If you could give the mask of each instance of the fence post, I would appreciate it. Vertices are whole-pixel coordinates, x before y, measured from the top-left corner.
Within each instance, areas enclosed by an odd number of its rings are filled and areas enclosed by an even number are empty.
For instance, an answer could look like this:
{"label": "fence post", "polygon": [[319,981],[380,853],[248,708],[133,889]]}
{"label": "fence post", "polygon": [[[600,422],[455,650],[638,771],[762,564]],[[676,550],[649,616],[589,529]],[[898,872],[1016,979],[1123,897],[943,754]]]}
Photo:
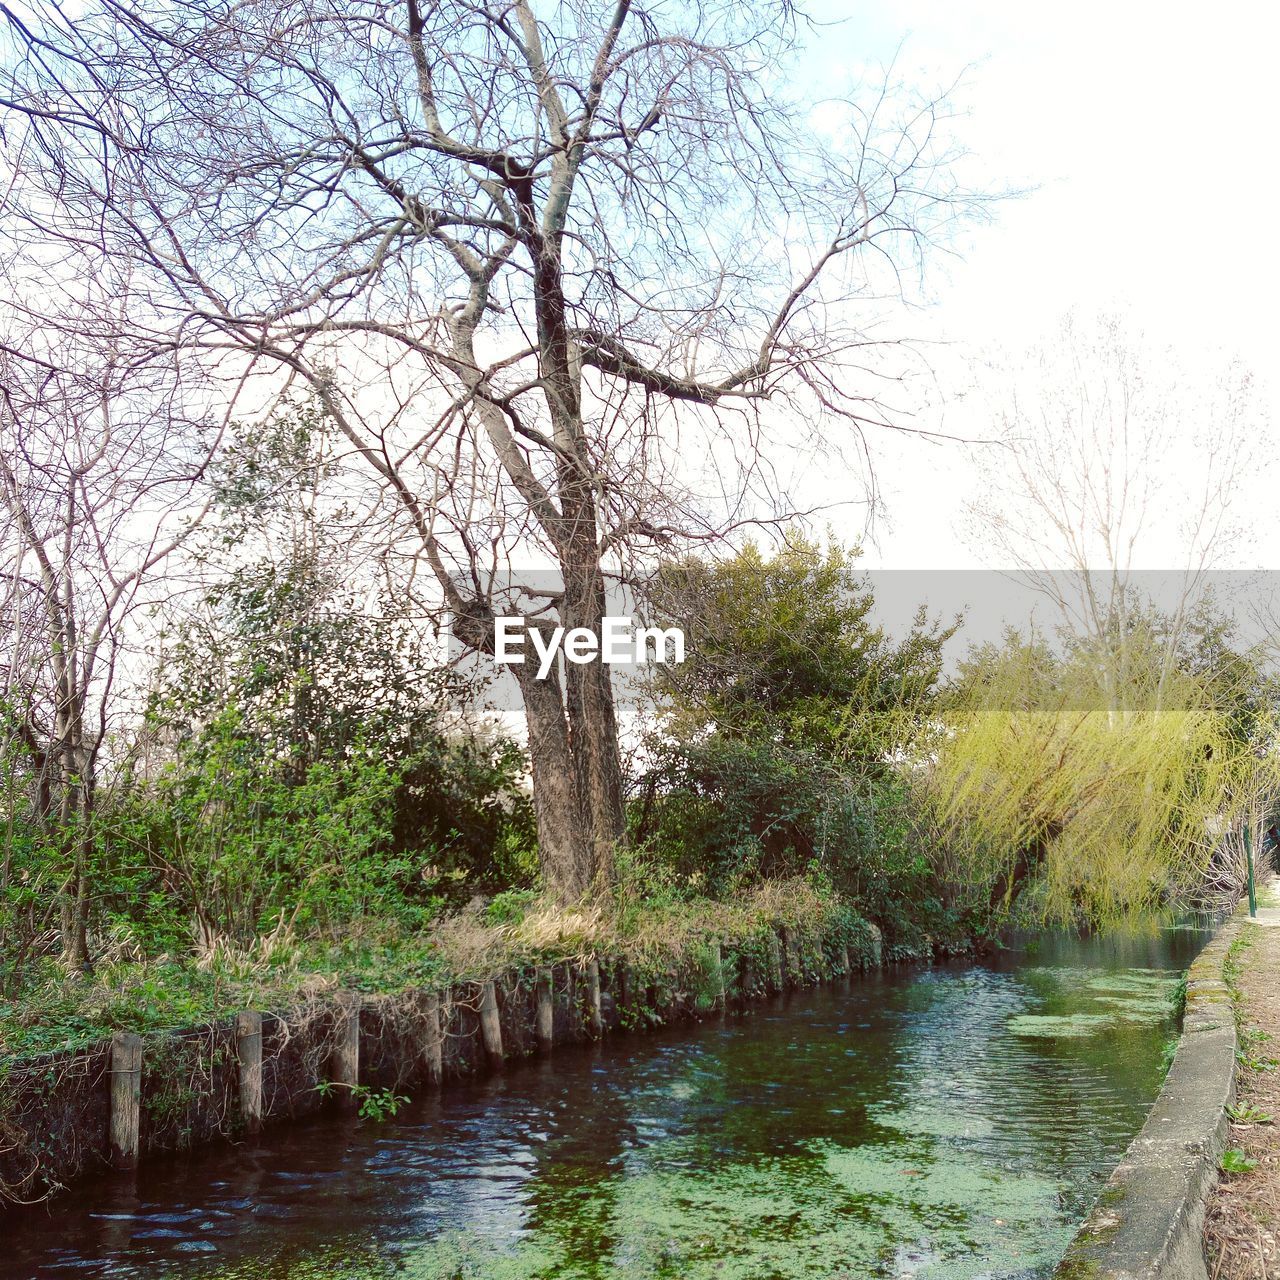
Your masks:
{"label": "fence post", "polygon": [[619,1025],[622,1030],[628,1027],[627,1018],[631,1005],[633,994],[633,986],[630,966],[626,960],[620,959],[615,970],[616,976],[616,985],[615,1000],[620,1020]]}
{"label": "fence post", "polygon": [[600,973],[598,958],[593,956],[587,963],[588,1011],[589,1029],[594,1038],[600,1038],[603,1032]]}
{"label": "fence post", "polygon": [[773,993],[781,992],[783,988],[783,970],[780,938],[770,930],[766,943],[768,956],[768,985]]}
{"label": "fence post", "polygon": [[535,987],[535,1030],[537,1042],[540,1050],[545,1053],[551,1051],[554,1041],[554,1014],[552,976],[550,969],[543,968],[538,970]]}
{"label": "fence post", "polygon": [[253,1135],[260,1131],[262,1119],[262,1034],[263,1018],[261,1012],[243,1011],[236,1015],[235,1026],[239,1076],[240,1112],[246,1134]]}
{"label": "fence post", "polygon": [[137,1033],[121,1031],[113,1034],[111,1045],[110,1094],[110,1156],[113,1167],[126,1170],[135,1168],[138,1162],[142,1055],[142,1039]]}
{"label": "fence post", "polygon": [[1248,888],[1249,913],[1251,917],[1256,917],[1257,909],[1254,862],[1251,831],[1251,825],[1247,820],[1244,829],[1244,841],[1247,858]]}
{"label": "fence post", "polygon": [[338,1087],[338,1103],[344,1109],[354,1109],[357,1102],[356,1092],[359,1082],[359,1035],[361,996],[357,991],[343,991],[338,994],[338,1011],[335,1041],[330,1060],[330,1079],[332,1084]]}
{"label": "fence post", "polygon": [[483,1043],[490,1061],[496,1065],[503,1061],[503,1048],[499,1012],[494,981],[487,981],[482,984],[479,1011]]}
{"label": "fence post", "polygon": [[439,994],[433,992],[425,996],[425,1031],[423,1047],[423,1056],[427,1075],[433,1083],[440,1083],[443,1078],[443,1033]]}

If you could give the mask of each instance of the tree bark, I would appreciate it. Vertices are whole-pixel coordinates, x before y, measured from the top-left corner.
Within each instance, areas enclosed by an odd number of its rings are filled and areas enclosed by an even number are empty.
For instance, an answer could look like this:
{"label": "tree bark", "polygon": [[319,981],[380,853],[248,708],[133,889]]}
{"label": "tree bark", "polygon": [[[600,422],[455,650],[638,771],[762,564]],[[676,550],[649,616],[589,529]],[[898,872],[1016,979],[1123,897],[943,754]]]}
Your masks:
{"label": "tree bark", "polygon": [[[615,705],[609,667],[599,660],[584,664],[565,663],[567,730],[586,830],[590,867],[587,888],[595,891],[607,887],[613,880],[614,852],[625,836],[623,784]],[[605,613],[605,592],[597,558],[588,563],[565,566],[565,629],[582,626],[600,637]]]}
{"label": "tree bark", "polygon": [[540,863],[545,886],[559,902],[566,905],[581,899],[590,889],[594,873],[593,858],[579,788],[579,771],[575,762],[558,674],[553,670],[541,681],[532,665],[514,667],[525,706]]}

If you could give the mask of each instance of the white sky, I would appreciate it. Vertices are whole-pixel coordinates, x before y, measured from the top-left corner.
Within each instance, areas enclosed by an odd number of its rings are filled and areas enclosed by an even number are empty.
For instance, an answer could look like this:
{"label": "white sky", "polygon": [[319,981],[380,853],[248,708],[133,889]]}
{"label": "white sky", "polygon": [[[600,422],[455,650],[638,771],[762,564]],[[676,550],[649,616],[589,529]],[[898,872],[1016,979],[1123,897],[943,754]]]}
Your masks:
{"label": "white sky", "polygon": [[[1278,206],[1274,56],[1280,27],[1265,5],[1234,0],[1210,6],[1087,0],[1068,6],[1001,0],[879,0],[851,11],[837,0],[822,0],[808,12],[843,24],[822,35],[811,61],[814,74],[838,93],[859,65],[893,60],[906,81],[943,81],[972,66],[959,100],[970,113],[956,128],[988,180],[1032,191],[995,209],[995,222],[966,236],[961,260],[936,261],[928,285],[935,304],[914,329],[957,345],[957,356],[973,345],[1022,349],[1073,308],[1087,314],[1121,307],[1148,336],[1194,354],[1214,347],[1242,357],[1264,383],[1271,378],[1280,339],[1280,256],[1275,225]],[[868,548],[867,565],[891,568],[993,567],[963,533],[960,516],[976,482],[969,449],[890,437],[880,441],[875,460],[889,515]],[[1259,515],[1258,538],[1234,568],[1280,567],[1280,490],[1272,477],[1269,495],[1260,483],[1240,499]],[[955,430],[981,430],[983,415],[951,411],[924,424]],[[1183,432],[1189,483],[1196,472],[1194,423]],[[1274,420],[1279,403],[1274,383],[1262,392]]]}

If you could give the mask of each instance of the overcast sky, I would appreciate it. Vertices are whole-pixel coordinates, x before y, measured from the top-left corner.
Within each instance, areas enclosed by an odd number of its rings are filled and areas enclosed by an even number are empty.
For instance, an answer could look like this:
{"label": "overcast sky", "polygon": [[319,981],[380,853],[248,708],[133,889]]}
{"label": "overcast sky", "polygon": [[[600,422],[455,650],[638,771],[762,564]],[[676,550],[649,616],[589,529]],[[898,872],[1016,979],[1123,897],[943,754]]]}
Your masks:
{"label": "overcast sky", "polygon": [[[941,81],[970,66],[959,101],[969,112],[956,131],[988,178],[1030,192],[996,208],[994,222],[965,237],[962,260],[937,262],[927,283],[935,303],[918,330],[961,346],[1019,349],[1073,308],[1088,314],[1121,307],[1148,336],[1194,354],[1215,347],[1242,357],[1266,384],[1280,346],[1280,256],[1276,233],[1274,54],[1278,32],[1262,4],[1233,2],[1206,7],[1090,0],[1067,6],[996,0],[883,0],[855,7],[825,0],[808,12],[824,20],[846,19],[821,37],[810,57],[814,73],[836,93],[861,66],[894,59],[905,80]],[[963,534],[959,516],[976,483],[968,449],[884,439],[878,448],[878,471],[889,514],[868,551],[868,564],[891,567],[990,566],[992,558]],[[1258,484],[1240,498],[1257,515],[1259,538],[1238,554],[1236,567],[1280,567],[1280,490]],[[983,409],[953,409],[939,425],[966,430],[981,429]],[[1196,472],[1196,425],[1180,424],[1189,483]],[[1277,417],[1275,385],[1266,385],[1261,399]]]}

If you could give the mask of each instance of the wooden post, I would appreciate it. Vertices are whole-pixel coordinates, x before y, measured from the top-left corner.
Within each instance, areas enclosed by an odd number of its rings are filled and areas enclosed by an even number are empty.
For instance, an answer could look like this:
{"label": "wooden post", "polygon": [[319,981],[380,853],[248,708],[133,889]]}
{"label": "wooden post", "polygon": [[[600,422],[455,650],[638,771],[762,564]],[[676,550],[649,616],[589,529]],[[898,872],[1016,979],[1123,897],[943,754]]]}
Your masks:
{"label": "wooden post", "polygon": [[479,1010],[482,1038],[487,1055],[492,1063],[499,1064],[503,1061],[503,1046],[495,984],[491,981],[487,981],[482,984]]}
{"label": "wooden post", "polygon": [[543,968],[538,971],[535,987],[536,1008],[535,1013],[535,1030],[538,1048],[546,1054],[552,1050],[554,1042],[554,1013],[552,975],[551,970]]}
{"label": "wooden post", "polygon": [[142,1038],[135,1033],[121,1031],[112,1036],[110,1080],[110,1159],[114,1167],[127,1170],[137,1168],[139,1139],[142,1051]]}
{"label": "wooden post", "polygon": [[656,984],[650,984],[645,988],[644,1004],[650,1016],[649,1020],[652,1025],[662,1025],[665,1020],[658,1004],[658,988]]}
{"label": "wooden post", "polygon": [[425,1030],[423,1048],[424,1065],[429,1079],[434,1083],[440,1083],[443,1077],[443,1038],[441,1021],[440,998],[437,993],[430,993],[425,998]]}
{"label": "wooden post", "polygon": [[569,1017],[568,1037],[571,1042],[579,1042],[582,1038],[582,1020],[580,1015],[578,973],[577,967],[570,963],[565,966],[565,978],[567,989],[567,1005]]}
{"label": "wooden post", "polygon": [[852,974],[850,954],[847,945],[843,945],[842,950],[845,979],[851,978]]}
{"label": "wooden post", "polygon": [[358,992],[346,991],[339,993],[334,1046],[330,1060],[330,1081],[337,1087],[338,1103],[344,1109],[354,1109],[357,1102],[356,1090],[359,1083],[359,1024],[361,997]]}
{"label": "wooden post", "polygon": [[253,1135],[260,1132],[262,1119],[262,1014],[257,1012],[245,1011],[237,1014],[235,1024],[239,1077],[240,1112],[246,1134]]}
{"label": "wooden post", "polygon": [[715,970],[716,992],[716,1007],[723,1013],[727,1007],[727,1001],[726,982],[724,973],[722,944],[717,940],[713,945],[713,950]]}
{"label": "wooden post", "polygon": [[781,992],[783,988],[783,969],[780,940],[776,934],[770,933],[767,941],[768,961],[768,982],[771,992],[776,993]]}
{"label": "wooden post", "polygon": [[615,995],[616,1006],[619,1014],[619,1026],[624,1030],[627,1026],[626,1015],[631,1003],[631,975],[630,966],[623,960],[619,960],[615,971],[617,988]]}
{"label": "wooden post", "polygon": [[593,956],[587,963],[586,972],[587,980],[588,1014],[589,1029],[592,1036],[598,1039],[603,1033],[600,974],[598,958]]}

